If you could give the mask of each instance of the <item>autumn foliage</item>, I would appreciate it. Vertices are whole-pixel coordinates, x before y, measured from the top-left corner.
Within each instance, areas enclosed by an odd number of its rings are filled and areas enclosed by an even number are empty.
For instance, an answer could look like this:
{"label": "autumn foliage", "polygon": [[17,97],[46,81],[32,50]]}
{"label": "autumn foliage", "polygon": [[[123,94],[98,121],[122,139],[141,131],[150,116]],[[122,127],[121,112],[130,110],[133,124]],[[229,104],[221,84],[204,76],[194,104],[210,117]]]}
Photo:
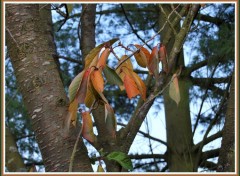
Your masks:
{"label": "autumn foliage", "polygon": [[[107,83],[119,86],[121,91],[125,90],[128,98],[131,99],[139,95],[145,102],[146,98],[146,87],[144,82],[137,73],[134,72],[134,68],[129,56],[124,54],[119,60],[115,70],[107,64],[107,60],[113,49],[112,45],[119,39],[113,39],[100,45],[93,49],[85,58],[85,68],[73,80],[69,87],[69,93],[70,103],[65,125],[67,129],[72,125],[76,127],[78,105],[83,104],[90,109],[89,111],[81,113],[82,121],[82,136],[87,140],[92,143],[97,139],[93,131],[93,124],[91,116],[91,111],[94,105],[101,101],[105,103],[105,118],[106,128],[109,134],[114,138],[116,130],[116,119],[113,109],[104,95],[104,85]],[[151,52],[142,46],[135,44],[136,51],[133,51],[133,55],[138,65],[143,68],[148,68],[149,74],[154,76],[157,79],[160,72],[159,67],[159,63],[162,63],[162,71],[168,73],[167,52],[165,46],[161,44],[154,47]],[[180,93],[179,93],[177,76],[175,74],[170,85],[170,95],[174,101],[178,104],[180,100]]]}

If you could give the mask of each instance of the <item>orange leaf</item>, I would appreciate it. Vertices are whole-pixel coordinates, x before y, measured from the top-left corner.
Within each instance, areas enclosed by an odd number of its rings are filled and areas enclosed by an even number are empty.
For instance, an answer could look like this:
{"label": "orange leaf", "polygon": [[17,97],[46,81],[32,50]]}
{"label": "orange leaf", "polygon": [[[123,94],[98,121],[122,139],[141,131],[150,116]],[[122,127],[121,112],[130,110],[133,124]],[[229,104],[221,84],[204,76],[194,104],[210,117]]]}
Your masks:
{"label": "orange leaf", "polygon": [[144,83],[140,77],[134,72],[132,72],[132,75],[136,84],[137,84],[137,86],[140,92],[140,94],[143,100],[146,100],[146,87]]}
{"label": "orange leaf", "polygon": [[180,101],[180,93],[178,81],[177,74],[174,74],[172,77],[172,82],[171,80],[169,91],[169,95],[176,103],[178,105]]}
{"label": "orange leaf", "polygon": [[140,51],[135,53],[134,56],[139,66],[144,67],[142,68],[146,68],[148,59],[147,58],[146,56],[140,48]]}
{"label": "orange leaf", "polygon": [[91,74],[91,81],[95,90],[98,92],[103,92],[104,88],[104,82],[102,74],[99,69],[98,70],[97,68],[93,70]]}
{"label": "orange leaf", "polygon": [[139,93],[140,95],[140,93],[136,84],[134,80],[131,75],[126,74],[124,77],[124,84],[128,98],[130,99],[138,95]]}
{"label": "orange leaf", "polygon": [[71,122],[72,122],[72,125],[76,126],[77,115],[78,105],[77,99],[73,99],[75,100],[71,102],[68,108],[68,113],[65,119],[64,120],[64,132],[66,136],[68,134]]}
{"label": "orange leaf", "polygon": [[98,55],[102,48],[106,45],[109,47],[119,39],[116,38],[111,40],[110,40],[99,45],[90,51],[89,53],[84,60],[85,60],[85,68],[89,68],[93,60],[96,56],[97,55]]}
{"label": "orange leaf", "polygon": [[78,101],[78,103],[84,103],[85,97],[86,97],[87,89],[88,80],[90,72],[90,68],[88,69],[87,69],[84,73],[81,83],[80,88],[78,89],[76,97]]}
{"label": "orange leaf", "polygon": [[94,102],[94,101],[96,98],[96,94],[97,94],[95,90],[94,91],[93,86],[91,82],[89,82],[86,95],[85,100],[84,102],[87,107],[90,108]]}
{"label": "orange leaf", "polygon": [[164,44],[161,43],[160,46],[159,53],[159,57],[160,61],[164,59],[166,59],[167,55],[167,52]]}
{"label": "orange leaf", "polygon": [[140,45],[135,44],[135,47],[139,48],[137,49],[141,48],[140,51],[142,51],[146,57],[148,63],[148,61],[150,56],[150,52],[145,48],[144,47],[140,47],[142,46]]}
{"label": "orange leaf", "polygon": [[106,48],[101,54],[100,58],[98,59],[97,68],[102,68],[103,69],[105,67],[106,63],[106,61],[110,53],[110,49],[108,48]]}
{"label": "orange leaf", "polygon": [[88,141],[93,143],[96,139],[96,137],[94,133],[93,132],[93,124],[91,116],[89,112],[83,112],[82,115],[82,135],[87,141],[88,139]]}
{"label": "orange leaf", "polygon": [[168,69],[167,56],[167,52],[165,46],[162,44],[160,44],[159,55],[159,61],[163,62],[162,63],[162,64],[163,72],[164,70],[167,74],[168,73]]}
{"label": "orange leaf", "polygon": [[159,68],[158,53],[158,46],[155,46],[153,49],[149,58],[148,65],[148,67],[150,74],[154,74],[154,75],[156,78],[159,72]]}

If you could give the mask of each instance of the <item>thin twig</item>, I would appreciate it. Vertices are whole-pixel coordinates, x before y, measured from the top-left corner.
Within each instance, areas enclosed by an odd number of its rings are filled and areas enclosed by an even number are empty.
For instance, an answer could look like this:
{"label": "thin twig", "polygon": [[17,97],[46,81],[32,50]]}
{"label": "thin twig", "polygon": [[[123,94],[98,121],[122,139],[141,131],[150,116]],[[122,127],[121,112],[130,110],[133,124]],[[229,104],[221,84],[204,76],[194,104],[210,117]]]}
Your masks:
{"label": "thin twig", "polygon": [[126,19],[133,32],[143,43],[147,45],[149,49],[152,49],[150,45],[147,44],[144,40],[145,39],[142,39],[134,28],[127,15],[125,10],[122,3],[121,5],[120,3],[121,7],[121,8]]}
{"label": "thin twig", "polygon": [[201,145],[200,145],[198,150],[197,157],[195,164],[195,166],[193,167],[197,168],[200,163],[202,151],[204,145],[208,135],[211,130],[217,121],[220,115],[220,112],[226,100],[228,93],[229,88],[231,83],[231,80],[230,80],[227,86],[225,93],[219,106],[214,118],[213,119],[209,125],[204,135]]}
{"label": "thin twig", "polygon": [[78,135],[73,149],[72,154],[70,158],[69,168],[69,172],[72,172],[74,159],[75,155],[75,154],[77,150],[78,143],[82,133],[82,128],[83,130],[82,126],[81,128]]}
{"label": "thin twig", "polygon": [[[195,123],[193,131],[193,136],[195,132],[198,125],[200,119],[203,106],[204,102],[208,95],[208,91],[210,86],[211,81],[208,81],[206,90],[205,91],[204,96],[202,100],[198,114],[197,119]],[[212,72],[210,77],[209,80],[213,78],[215,72],[219,64],[217,64]]]}
{"label": "thin twig", "polygon": [[[161,4],[159,6],[161,10],[165,16],[166,18],[167,23],[168,22],[170,27],[172,30],[174,35],[177,35],[176,29],[175,31],[173,24],[170,22],[169,18],[167,18],[167,15]],[[173,11],[175,11],[174,9]]]}
{"label": "thin twig", "polygon": [[[131,54],[126,58],[119,63],[115,69],[117,69],[125,62],[135,54],[140,51],[140,49],[144,47],[147,43],[154,39],[154,38],[162,32],[168,22],[169,21],[165,21],[165,22],[160,30],[148,40],[140,47],[134,52]],[[168,19],[169,19],[171,15],[172,15],[174,11],[172,11],[168,16],[167,20]]]}

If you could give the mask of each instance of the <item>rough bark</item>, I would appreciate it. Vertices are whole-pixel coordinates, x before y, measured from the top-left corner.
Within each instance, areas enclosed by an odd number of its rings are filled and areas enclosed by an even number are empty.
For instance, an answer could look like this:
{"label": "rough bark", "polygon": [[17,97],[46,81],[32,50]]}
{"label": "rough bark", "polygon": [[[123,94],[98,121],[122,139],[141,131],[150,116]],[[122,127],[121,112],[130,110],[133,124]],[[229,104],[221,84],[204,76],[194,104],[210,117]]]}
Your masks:
{"label": "rough bark", "polygon": [[235,81],[234,77],[235,78],[234,74],[233,74],[231,82],[230,94],[228,102],[226,116],[225,123],[223,131],[222,145],[221,146],[219,158],[218,163],[217,171],[220,172],[234,172],[235,170],[235,111],[234,113],[235,107]]}
{"label": "rough bark", "polygon": [[[26,4],[6,4],[6,38],[7,46],[16,77],[18,86],[23,97],[23,101],[27,109],[28,114],[31,119],[32,124],[42,155],[46,171],[57,171],[59,172],[68,171],[69,161],[76,138],[77,134],[73,129],[72,134],[67,138],[63,137],[62,125],[64,117],[66,116],[68,104],[68,100],[61,81],[56,64],[53,57],[56,53],[54,45],[51,24],[52,26],[50,5]],[[73,169],[73,171],[92,171],[91,165],[88,157],[86,148],[80,139],[78,150],[76,154]]]}
{"label": "rough bark", "polygon": [[27,171],[27,170],[24,164],[23,159],[22,159],[20,154],[19,154],[15,139],[8,127],[5,127],[5,149],[6,153],[5,158],[5,165],[9,172],[20,172]]}

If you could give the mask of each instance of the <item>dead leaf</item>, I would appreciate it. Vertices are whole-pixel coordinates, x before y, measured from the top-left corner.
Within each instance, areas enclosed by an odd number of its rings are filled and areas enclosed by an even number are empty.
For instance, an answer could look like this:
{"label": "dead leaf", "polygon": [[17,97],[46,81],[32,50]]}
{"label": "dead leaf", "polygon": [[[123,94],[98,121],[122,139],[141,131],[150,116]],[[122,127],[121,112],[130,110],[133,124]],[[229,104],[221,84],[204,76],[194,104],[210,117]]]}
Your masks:
{"label": "dead leaf", "polygon": [[141,50],[144,54],[147,60],[147,64],[150,56],[150,52],[145,48],[140,45],[135,44],[135,48],[136,47]]}
{"label": "dead leaf", "polygon": [[86,96],[87,90],[88,80],[91,69],[89,69],[91,68],[87,69],[84,73],[81,83],[80,88],[78,89],[76,97],[78,101],[79,104],[84,103],[85,98]]}
{"label": "dead leaf", "polygon": [[168,72],[168,67],[167,52],[165,46],[162,44],[160,44],[159,55],[159,60],[162,64],[162,68],[164,72],[165,71],[167,74]]}
{"label": "dead leaf", "polygon": [[136,84],[137,84],[137,86],[140,92],[140,94],[143,100],[146,100],[146,87],[144,83],[140,77],[139,76],[139,75],[134,72],[132,72],[132,75]]}
{"label": "dead leaf", "polygon": [[174,100],[176,103],[178,105],[180,101],[180,93],[178,81],[177,74],[174,74],[172,77],[171,84],[170,82],[169,94],[172,100]]}
{"label": "dead leaf", "polygon": [[107,48],[101,53],[101,55],[98,60],[97,65],[96,67],[99,68],[103,69],[105,67],[106,63],[106,61],[110,53],[110,49],[108,48]]}
{"label": "dead leaf", "polygon": [[93,124],[91,116],[89,112],[87,111],[88,112],[83,112],[82,115],[82,136],[87,140],[92,143],[96,140],[96,137],[94,133],[93,132]]}
{"label": "dead leaf", "polygon": [[[144,67],[142,68],[146,68],[148,60],[146,56],[142,50],[140,49],[138,53],[137,51],[134,55],[135,58],[139,66]],[[136,45],[134,46],[137,48],[138,48]]]}
{"label": "dead leaf", "polygon": [[124,79],[124,87],[125,87],[128,98],[130,99],[140,94],[140,92],[137,85],[136,84],[133,77],[131,75],[125,74]]}
{"label": "dead leaf", "polygon": [[85,68],[89,68],[91,63],[96,56],[98,53],[99,55],[99,53],[104,46],[106,45],[110,46],[118,40],[120,39],[116,38],[113,38],[115,39],[110,40],[99,45],[90,51],[90,52],[86,57],[84,60],[85,60]]}
{"label": "dead leaf", "polygon": [[103,92],[104,88],[104,82],[102,74],[102,72],[98,69],[97,68],[93,70],[91,74],[91,81],[95,90],[98,92]]}
{"label": "dead leaf", "polygon": [[156,77],[158,77],[159,71],[159,66],[158,51],[158,46],[156,46],[153,48],[148,61],[148,67],[150,74],[152,74]]}
{"label": "dead leaf", "polygon": [[76,76],[71,83],[69,87],[69,97],[70,103],[75,99],[77,92],[81,84],[83,76],[85,72],[85,70],[84,70]]}

